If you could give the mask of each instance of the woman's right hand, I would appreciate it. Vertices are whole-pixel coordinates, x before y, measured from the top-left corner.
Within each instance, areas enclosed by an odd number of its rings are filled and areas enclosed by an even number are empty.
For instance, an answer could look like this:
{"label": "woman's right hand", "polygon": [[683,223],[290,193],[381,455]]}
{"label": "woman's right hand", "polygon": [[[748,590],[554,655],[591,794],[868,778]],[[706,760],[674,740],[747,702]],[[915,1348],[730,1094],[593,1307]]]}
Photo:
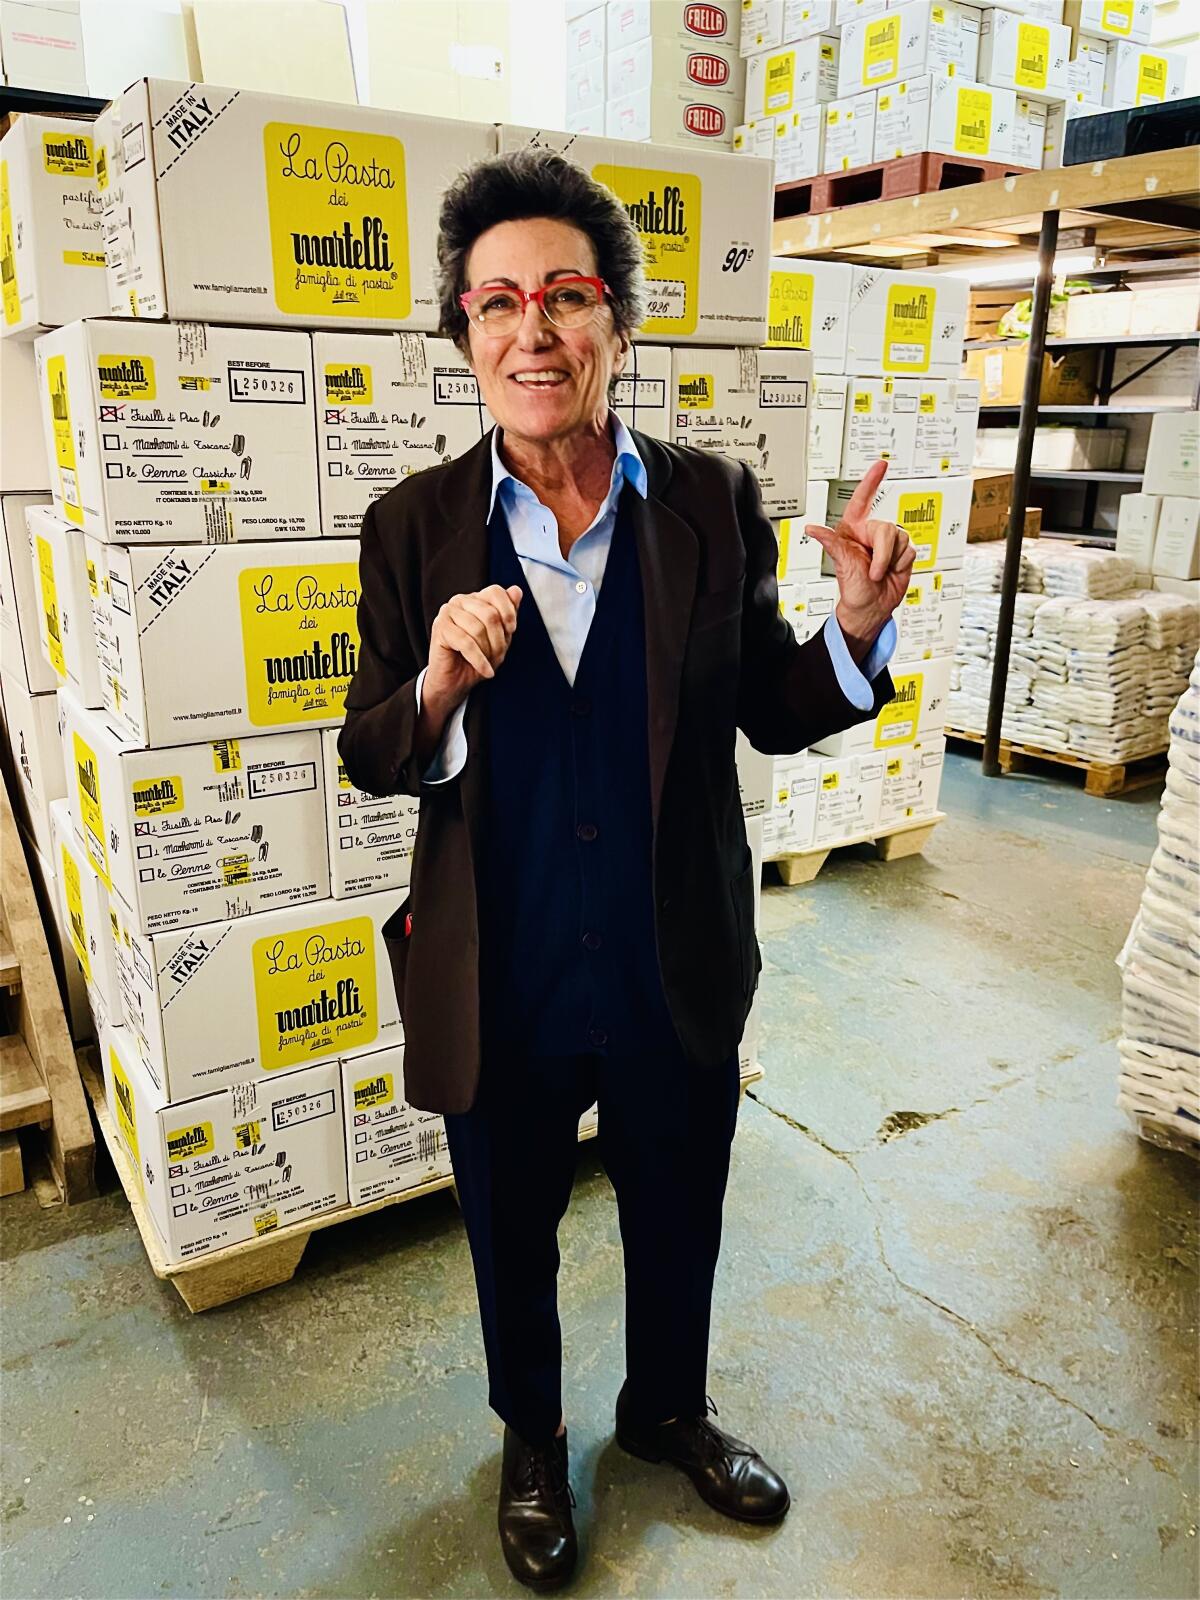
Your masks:
{"label": "woman's right hand", "polygon": [[438,611],[431,633],[428,666],[422,689],[422,706],[444,717],[452,713],[479,682],[492,678],[506,656],[516,625],[522,590],[517,586],[491,585],[482,591],[452,596]]}

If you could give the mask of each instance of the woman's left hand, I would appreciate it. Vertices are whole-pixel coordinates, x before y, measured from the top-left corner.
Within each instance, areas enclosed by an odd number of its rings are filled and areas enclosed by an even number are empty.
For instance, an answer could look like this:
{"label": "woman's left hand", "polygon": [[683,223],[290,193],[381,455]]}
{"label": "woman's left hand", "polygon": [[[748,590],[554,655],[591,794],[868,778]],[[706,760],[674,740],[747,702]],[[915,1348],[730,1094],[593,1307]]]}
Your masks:
{"label": "woman's left hand", "polygon": [[807,524],[806,531],[832,559],[839,588],[837,620],[850,646],[858,645],[864,654],[871,646],[906,595],[917,552],[906,532],[895,523],[868,518],[871,504],[889,466],[886,461],[878,461],[863,476],[835,529]]}

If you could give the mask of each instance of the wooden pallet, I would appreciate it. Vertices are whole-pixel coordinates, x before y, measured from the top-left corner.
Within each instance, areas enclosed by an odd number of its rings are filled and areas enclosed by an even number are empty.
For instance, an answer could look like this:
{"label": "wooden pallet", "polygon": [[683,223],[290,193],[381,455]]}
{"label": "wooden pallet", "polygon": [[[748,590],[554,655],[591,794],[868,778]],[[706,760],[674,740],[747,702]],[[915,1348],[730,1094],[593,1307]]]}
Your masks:
{"label": "wooden pallet", "polygon": [[937,825],[945,819],[945,814],[940,812],[928,817],[904,821],[887,828],[877,829],[804,852],[780,855],[765,858],[774,862],[785,885],[792,886],[807,884],[815,879],[833,851],[864,843],[874,843],[879,860],[888,861],[902,859],[921,853]]}
{"label": "wooden pallet", "polygon": [[[1015,774],[1035,770],[1040,763],[1085,774],[1084,791],[1089,796],[1110,798],[1163,782],[1167,765],[1165,752],[1118,764],[1113,764],[1073,753],[1053,751],[1002,738],[1000,744],[999,757],[1002,773]],[[946,737],[973,746],[983,746],[984,734],[980,732],[946,728]]]}
{"label": "wooden pallet", "polygon": [[[78,1051],[79,1074],[92,1104],[93,1113],[136,1222],[152,1270],[157,1278],[170,1282],[194,1314],[291,1281],[312,1233],[442,1190],[454,1190],[454,1180],[449,1174],[369,1203],[345,1207],[284,1226],[266,1236],[233,1244],[186,1262],[168,1260],[159,1233],[143,1201],[137,1179],[106,1103],[100,1064],[94,1046]],[[757,1068],[741,1080],[741,1094],[763,1075]],[[581,1143],[595,1137],[595,1129],[581,1134]]]}
{"label": "wooden pallet", "polygon": [[872,201],[900,199],[924,193],[959,188],[1027,172],[1028,168],[967,157],[927,152],[865,165],[840,173],[824,174],[775,186],[775,219],[822,213]]}
{"label": "wooden pallet", "polygon": [[0,784],[0,1117],[0,1195],[25,1188],[24,1162],[17,1130],[25,1129],[43,1145],[51,1182],[45,1186],[51,1199],[72,1203],[94,1196],[94,1138],[44,929],[19,832],[4,784]]}

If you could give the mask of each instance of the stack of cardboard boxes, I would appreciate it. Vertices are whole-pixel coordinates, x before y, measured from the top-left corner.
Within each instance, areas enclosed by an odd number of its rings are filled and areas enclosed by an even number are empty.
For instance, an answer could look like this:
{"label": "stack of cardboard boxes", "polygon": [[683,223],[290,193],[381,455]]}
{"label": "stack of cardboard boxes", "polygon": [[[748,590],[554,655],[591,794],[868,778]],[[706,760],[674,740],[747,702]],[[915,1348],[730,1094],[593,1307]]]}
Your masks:
{"label": "stack of cardboard boxes", "polygon": [[1121,497],[1116,546],[1118,553],[1130,557],[1136,565],[1138,586],[1183,594],[1200,603],[1200,415],[1195,410],[1180,413],[1162,412],[1153,418],[1141,492]]}
{"label": "stack of cardboard boxes", "polygon": [[919,0],[744,0],[739,48],[746,61],[744,110],[733,147],[743,153],[776,154],[778,183],[834,174],[929,151],[1031,169],[1062,165],[1066,121],[1093,112],[1181,98],[1185,92],[1185,57],[1149,48],[1154,0],[1000,0],[989,6]]}

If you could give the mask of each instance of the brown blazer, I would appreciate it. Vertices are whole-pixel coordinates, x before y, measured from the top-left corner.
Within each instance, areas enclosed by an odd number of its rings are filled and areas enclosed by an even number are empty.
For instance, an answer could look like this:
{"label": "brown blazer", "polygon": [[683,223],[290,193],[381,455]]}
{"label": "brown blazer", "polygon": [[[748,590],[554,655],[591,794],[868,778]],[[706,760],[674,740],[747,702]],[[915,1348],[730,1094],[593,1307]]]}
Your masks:
{"label": "brown blazer", "polygon": [[[657,940],[666,996],[682,1045],[698,1065],[717,1065],[738,1048],[761,965],[754,929],[755,892],[735,769],[735,728],[763,753],[792,753],[869,717],[844,698],[821,635],[801,645],[778,609],[776,538],[751,471],[734,461],[633,434],[648,475],[648,498],[624,490],[636,537],[644,596]],[[427,663],[431,627],[442,604],[455,594],[481,590],[488,584],[487,510],[491,488],[491,435],[460,458],[407,479],[370,507],[362,527],[359,665],[348,692],[339,749],[352,783],[374,796],[402,793],[420,797],[420,820],[409,897],[385,930],[406,1040],[405,1095],[417,1108],[456,1113],[471,1107],[480,1073],[479,935],[475,870],[487,781],[482,697],[470,696],[464,721],[469,757],[458,779],[425,786],[414,755],[416,677]],[[893,696],[886,670],[873,683],[876,711]]]}

